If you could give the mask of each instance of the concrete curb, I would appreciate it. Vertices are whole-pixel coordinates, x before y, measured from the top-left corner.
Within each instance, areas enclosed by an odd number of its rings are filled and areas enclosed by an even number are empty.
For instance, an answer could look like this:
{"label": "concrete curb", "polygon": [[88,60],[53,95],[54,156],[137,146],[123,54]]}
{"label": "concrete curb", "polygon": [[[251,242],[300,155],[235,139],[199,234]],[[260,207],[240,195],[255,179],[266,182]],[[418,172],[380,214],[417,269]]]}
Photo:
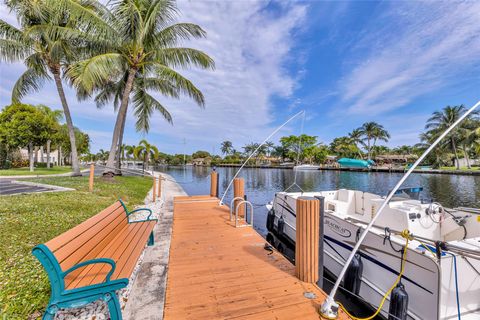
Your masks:
{"label": "concrete curb", "polygon": [[[67,177],[72,176],[72,173],[70,172],[66,173],[59,174],[43,175],[24,175],[4,176],[0,176],[0,180],[6,179],[11,180],[25,179],[38,178],[58,177]],[[90,171],[89,169],[85,169],[80,171],[82,172],[80,173],[86,173]]]}

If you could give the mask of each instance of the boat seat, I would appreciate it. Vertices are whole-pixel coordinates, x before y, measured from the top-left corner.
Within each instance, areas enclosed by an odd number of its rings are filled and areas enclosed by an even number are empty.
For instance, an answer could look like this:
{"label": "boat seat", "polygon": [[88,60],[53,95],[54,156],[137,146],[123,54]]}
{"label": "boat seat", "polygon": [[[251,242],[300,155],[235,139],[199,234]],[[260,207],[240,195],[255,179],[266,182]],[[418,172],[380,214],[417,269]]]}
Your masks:
{"label": "boat seat", "polygon": [[353,191],[343,189],[338,190],[336,195],[336,199],[330,199],[326,200],[326,204],[325,206],[326,210],[335,212],[342,215],[347,215],[352,213],[355,208],[354,197],[355,195]]}

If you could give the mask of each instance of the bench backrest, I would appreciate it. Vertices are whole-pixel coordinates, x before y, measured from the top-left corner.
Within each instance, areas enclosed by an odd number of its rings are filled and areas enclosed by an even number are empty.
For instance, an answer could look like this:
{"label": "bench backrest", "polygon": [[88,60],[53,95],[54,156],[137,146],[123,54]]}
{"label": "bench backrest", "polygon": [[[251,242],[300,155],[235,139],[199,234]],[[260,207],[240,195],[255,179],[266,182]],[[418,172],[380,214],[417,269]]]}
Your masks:
{"label": "bench backrest", "polygon": [[[55,263],[61,269],[56,271],[64,271],[74,266],[79,263],[96,257],[112,240],[123,229],[128,226],[128,220],[126,208],[121,201],[117,201],[99,213],[73,228],[45,243],[50,252],[57,261],[51,261],[52,265],[56,268]],[[82,271],[82,267],[67,276],[63,285],[68,285],[69,279],[73,279]],[[54,278],[55,282],[59,280]]]}

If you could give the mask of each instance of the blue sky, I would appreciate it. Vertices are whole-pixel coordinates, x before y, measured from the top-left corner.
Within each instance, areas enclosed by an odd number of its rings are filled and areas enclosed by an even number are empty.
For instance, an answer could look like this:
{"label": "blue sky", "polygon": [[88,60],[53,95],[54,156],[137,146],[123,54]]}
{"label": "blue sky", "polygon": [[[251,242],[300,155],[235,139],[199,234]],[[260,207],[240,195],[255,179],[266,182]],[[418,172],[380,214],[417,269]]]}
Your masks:
{"label": "blue sky", "polygon": [[[180,70],[206,94],[206,108],[202,110],[186,97],[179,100],[171,100],[157,96],[173,115],[174,125],[168,125],[157,113],[152,120],[151,131],[146,135],[135,132],[133,115],[129,115],[126,130],[126,144],[136,144],[143,136],[165,153],[183,153],[185,138],[187,153],[202,149],[218,153],[220,141],[231,140],[239,150],[245,143],[261,141],[281,123],[300,110],[306,110],[304,132],[318,136],[319,140],[328,143],[335,137],[343,135],[367,121],[377,121],[390,131],[392,138],[387,145],[415,144],[429,114],[447,105],[463,104],[470,106],[480,98],[480,2],[397,1],[393,2],[281,1],[181,1],[177,4],[182,12],[178,20],[199,23],[207,32],[207,38],[184,44],[202,49],[216,60],[216,71]],[[111,106],[98,111],[92,101],[78,102],[73,91],[68,89],[68,96],[72,111],[74,124],[89,134],[92,140],[92,151],[109,148],[115,117]],[[9,104],[11,88],[24,69],[22,64],[0,64],[0,107]],[[30,94],[24,101],[33,104],[42,103],[55,108],[61,107],[53,84],[47,84],[40,92]],[[301,133],[301,119],[297,119],[279,133],[275,140],[282,135]],[[2,4],[0,18],[15,24],[15,19]]]}

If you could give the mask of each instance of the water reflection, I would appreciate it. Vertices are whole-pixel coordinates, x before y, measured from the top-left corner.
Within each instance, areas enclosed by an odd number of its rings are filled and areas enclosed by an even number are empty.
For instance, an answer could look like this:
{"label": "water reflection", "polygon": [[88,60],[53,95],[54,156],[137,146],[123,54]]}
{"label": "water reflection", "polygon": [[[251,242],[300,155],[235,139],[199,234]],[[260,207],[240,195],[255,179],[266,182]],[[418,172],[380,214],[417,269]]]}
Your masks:
{"label": "water reflection", "polygon": [[[297,184],[305,191],[329,190],[343,188],[360,190],[384,195],[393,188],[403,174],[397,173],[359,172],[337,171],[299,171],[297,175]],[[444,206],[451,207],[459,206],[480,207],[480,177],[432,174],[419,174],[415,173],[408,178],[404,186],[424,186],[423,198],[441,202]],[[267,232],[265,225],[266,215],[265,204],[272,200],[275,192],[283,191],[293,183],[295,174],[293,170],[285,169],[252,169],[243,169],[239,176],[245,179],[245,186],[248,199],[255,205],[254,224],[256,229],[265,236]],[[212,168],[202,167],[159,168],[170,174],[175,178],[188,194],[192,195],[205,194],[209,193],[210,184],[209,177]],[[222,196],[225,189],[237,170],[236,168],[216,168],[219,174],[220,184],[219,192]],[[234,191],[230,190],[226,197],[225,203],[229,204]]]}

